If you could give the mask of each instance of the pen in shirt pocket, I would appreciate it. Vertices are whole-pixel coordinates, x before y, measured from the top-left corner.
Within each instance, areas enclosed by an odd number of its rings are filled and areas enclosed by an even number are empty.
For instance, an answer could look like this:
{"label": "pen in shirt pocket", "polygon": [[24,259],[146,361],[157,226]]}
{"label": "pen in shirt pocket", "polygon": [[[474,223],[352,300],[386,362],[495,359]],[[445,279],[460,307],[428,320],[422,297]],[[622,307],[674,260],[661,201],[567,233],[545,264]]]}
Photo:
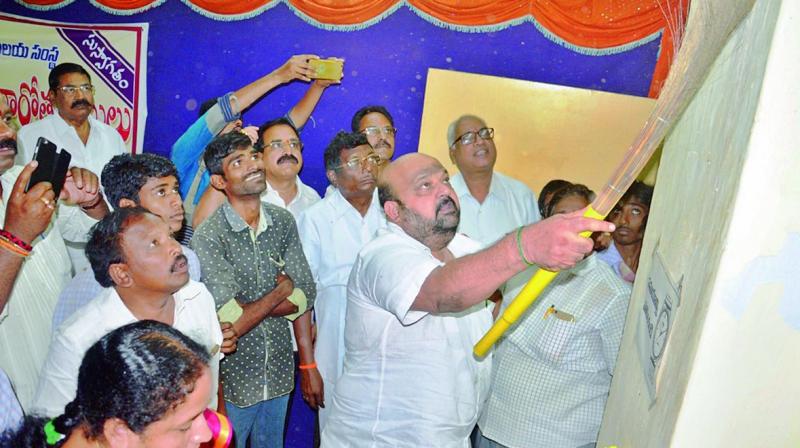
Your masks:
{"label": "pen in shirt pocket", "polygon": [[574,322],[576,318],[572,315],[563,311],[556,309],[555,305],[551,305],[544,313],[543,319],[547,319],[551,315],[555,316],[557,319],[568,322]]}

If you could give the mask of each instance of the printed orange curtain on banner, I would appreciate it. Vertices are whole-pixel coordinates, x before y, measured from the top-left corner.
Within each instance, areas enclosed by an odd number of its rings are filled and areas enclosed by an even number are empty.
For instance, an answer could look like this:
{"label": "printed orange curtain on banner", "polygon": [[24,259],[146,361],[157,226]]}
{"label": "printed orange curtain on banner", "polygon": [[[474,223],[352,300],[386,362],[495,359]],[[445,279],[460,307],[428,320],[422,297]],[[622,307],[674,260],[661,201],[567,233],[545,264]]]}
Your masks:
{"label": "printed orange curtain on banner", "polygon": [[[656,98],[666,78],[673,58],[675,44],[680,41],[688,11],[689,0],[407,0],[408,5],[423,17],[461,29],[468,28],[496,30],[498,26],[531,19],[553,39],[576,49],[612,50],[616,47],[628,46],[663,30],[660,53],[654,72],[649,95]],[[375,19],[396,7],[400,0],[182,0],[210,16],[242,16],[264,8],[275,2],[283,1],[296,11],[323,25],[336,26],[356,25]],[[133,13],[161,4],[165,0],[91,0],[97,6],[124,14]],[[64,6],[71,0],[22,0],[25,4],[46,9]]]}

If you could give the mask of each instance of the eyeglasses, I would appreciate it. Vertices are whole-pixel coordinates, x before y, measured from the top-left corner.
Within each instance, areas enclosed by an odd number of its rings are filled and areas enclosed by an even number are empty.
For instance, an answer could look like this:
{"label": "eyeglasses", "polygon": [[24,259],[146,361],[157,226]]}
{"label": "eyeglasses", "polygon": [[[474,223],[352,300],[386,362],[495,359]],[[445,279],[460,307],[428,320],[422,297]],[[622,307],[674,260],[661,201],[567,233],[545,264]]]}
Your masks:
{"label": "eyeglasses", "polygon": [[463,134],[454,140],[450,146],[453,146],[460,142],[464,145],[468,145],[474,143],[477,139],[478,136],[484,140],[489,140],[493,139],[494,133],[494,129],[485,127],[480,129],[476,132],[474,131],[470,131]]}
{"label": "eyeglasses", "polygon": [[70,96],[74,96],[79,89],[83,94],[93,93],[95,91],[95,87],[90,84],[84,84],[79,86],[75,86],[69,85],[58,87],[58,90],[62,91],[65,95]]}
{"label": "eyeglasses", "polygon": [[269,142],[266,146],[269,150],[274,151],[282,150],[288,147],[291,151],[292,150],[302,151],[303,147],[302,142],[296,139],[292,139],[287,141],[276,140]]}
{"label": "eyeglasses", "polygon": [[363,129],[361,133],[365,134],[367,137],[376,136],[380,134],[387,136],[393,136],[397,133],[397,129],[391,126],[380,127],[374,126],[370,126]]}
{"label": "eyeglasses", "polygon": [[366,164],[368,166],[378,166],[381,162],[381,157],[374,153],[373,153],[363,157],[353,157],[339,165],[336,168],[346,167],[353,170],[362,167]]}

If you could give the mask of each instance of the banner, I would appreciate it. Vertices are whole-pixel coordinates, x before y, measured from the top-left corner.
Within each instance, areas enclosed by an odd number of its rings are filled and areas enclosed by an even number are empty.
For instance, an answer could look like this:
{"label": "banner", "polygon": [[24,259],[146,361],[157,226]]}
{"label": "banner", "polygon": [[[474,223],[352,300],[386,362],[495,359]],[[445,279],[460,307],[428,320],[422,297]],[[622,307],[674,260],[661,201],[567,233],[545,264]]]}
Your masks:
{"label": "banner", "polygon": [[0,83],[0,93],[5,96],[12,111],[22,127],[55,112],[48,98],[48,74],[58,63],[71,62],[81,65],[89,72],[95,89],[95,101],[94,118],[116,129],[131,152],[141,152],[147,112],[146,89],[148,24],[107,25],[59,23],[5,14],[0,14]]}

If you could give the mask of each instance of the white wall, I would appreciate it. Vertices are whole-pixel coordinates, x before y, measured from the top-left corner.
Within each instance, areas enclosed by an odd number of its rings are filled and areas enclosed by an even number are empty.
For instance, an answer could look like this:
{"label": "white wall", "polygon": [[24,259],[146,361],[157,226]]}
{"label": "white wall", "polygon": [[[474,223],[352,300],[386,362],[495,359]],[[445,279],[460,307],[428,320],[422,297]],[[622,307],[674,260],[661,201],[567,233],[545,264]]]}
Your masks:
{"label": "white wall", "polygon": [[644,280],[635,285],[627,326],[598,446],[643,447],[707,447],[725,446],[748,447],[796,446],[800,445],[800,256],[800,56],[800,0],[757,0],[754,10],[732,37],[696,97],[666,142],[638,277],[646,280],[656,244],[673,279],[684,277],[682,303],[677,312],[661,370],[656,401],[651,407],[635,345],[636,327],[644,297]]}

